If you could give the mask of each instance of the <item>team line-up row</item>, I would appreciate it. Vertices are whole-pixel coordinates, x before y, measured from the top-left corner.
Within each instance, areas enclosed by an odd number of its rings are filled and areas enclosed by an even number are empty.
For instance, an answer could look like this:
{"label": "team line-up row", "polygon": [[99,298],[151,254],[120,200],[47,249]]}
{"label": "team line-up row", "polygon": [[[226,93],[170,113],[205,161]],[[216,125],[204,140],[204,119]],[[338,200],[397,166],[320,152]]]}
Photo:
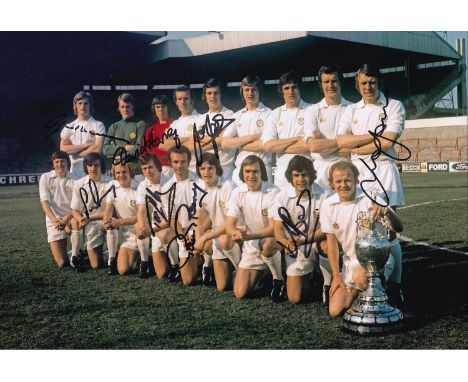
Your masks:
{"label": "team line-up row", "polygon": [[[231,282],[231,267],[235,267],[234,293],[239,298],[247,296],[253,290],[267,268],[273,275],[272,299],[279,301],[285,293],[283,271],[287,274],[286,288],[289,301],[296,302],[304,300],[308,292],[308,280],[312,271],[317,253],[324,280],[325,298],[330,287],[330,315],[339,314],[353,302],[358,288],[365,289],[365,276],[357,262],[354,251],[357,214],[371,208],[375,215],[384,216],[392,222],[392,249],[387,268],[388,287],[401,303],[401,249],[393,231],[401,231],[401,223],[395,213],[395,207],[404,203],[400,179],[393,159],[396,155],[393,146],[404,129],[404,108],[400,102],[385,97],[380,91],[382,84],[380,70],[366,64],[356,73],[356,87],[363,97],[359,103],[351,104],[341,97],[341,73],[337,67],[322,67],[319,73],[320,85],[325,97],[318,104],[307,105],[300,98],[301,78],[290,71],[282,76],[277,87],[286,103],[272,112],[260,102],[261,82],[256,76],[247,76],[241,83],[240,92],[246,107],[234,114],[221,105],[221,84],[212,78],[204,85],[203,94],[210,111],[201,117],[193,108],[193,98],[189,88],[182,87],[174,90],[174,99],[182,116],[172,123],[164,119],[168,107],[158,96],[152,106],[159,122],[141,133],[134,118],[132,99],[126,93],[118,98],[122,120],[110,126],[103,143],[92,124],[100,124],[89,116],[92,103],[89,94],[78,93],[73,103],[78,119],[62,131],[60,148],[70,156],[72,173],[76,176],[80,168],[87,173],[74,187],[79,197],[70,200],[71,208],[66,224],[60,213],[47,216],[56,231],[60,233],[71,222],[72,263],[76,260],[82,228],[92,223],[104,228],[110,256],[111,272],[118,239],[116,225],[135,229],[136,240],[152,240],[153,260],[158,278],[167,273],[172,278],[178,274],[176,266],[186,253],[193,254],[180,270],[184,285],[193,282],[198,270],[196,257],[205,254],[204,279],[212,279],[210,268],[214,269],[217,287],[224,290]],[[184,208],[186,213],[173,220],[180,228],[158,224],[158,232],[152,235],[147,223],[137,222],[139,213],[127,218],[115,218],[113,211],[118,215],[116,198],[125,187],[118,178],[131,178],[132,165],[114,165],[115,194],[108,193],[103,214],[92,220],[99,206],[91,205],[85,210],[86,198],[92,204],[97,183],[90,181],[91,171],[81,162],[101,146],[105,156],[113,157],[120,146],[128,152],[140,150],[136,138],[147,134],[146,142],[162,137],[169,126],[177,132],[182,146],[176,145],[173,140],[165,140],[153,153],[161,166],[161,179],[173,178],[170,182],[158,180],[166,189],[175,181],[174,206],[193,206],[193,178],[181,179],[183,164],[199,173],[200,188],[205,187],[204,204],[213,199],[212,204],[221,208]],[[202,146],[206,149],[201,161],[190,160],[193,154],[193,126],[201,126],[219,114],[234,121],[216,137],[217,155],[213,155],[213,137],[205,137]],[[140,273],[145,274],[146,261],[142,244],[132,248],[125,239],[120,248],[117,263],[119,273],[127,272],[139,251],[142,258]],[[218,184],[208,184],[202,173],[206,167],[223,173],[223,181]],[[93,260],[93,241],[87,238],[89,232],[99,231],[99,227],[91,226],[84,233],[92,267],[98,263]],[[357,186],[359,181],[385,193],[385,201],[370,197],[371,187],[366,191]],[[146,179],[140,184],[140,202],[151,183],[142,164],[141,170]],[[314,213],[304,214],[306,204],[315,204],[309,211],[321,211],[319,223],[314,224]],[[271,185],[271,153],[276,153],[276,172]],[[338,243],[343,249],[343,269],[339,269]],[[276,205],[278,188],[285,194],[282,204]],[[102,169],[105,161],[99,156],[93,164]],[[199,222],[193,230],[185,231],[192,219]],[[373,153],[375,168],[365,163]],[[299,250],[313,240],[313,250]],[[300,186],[308,190],[298,202]],[[275,217],[282,227],[283,238],[275,223]],[[160,269],[158,260],[165,259],[165,267]],[[296,188],[294,182],[295,176],[302,179]],[[150,153],[145,149],[139,163]],[[375,156],[377,145],[383,155]],[[180,232],[188,234],[186,240],[182,240]],[[384,138],[375,143],[376,134]],[[69,127],[81,124],[85,129]],[[68,261],[62,249],[63,263]],[[173,240],[175,232],[179,233],[177,240]],[[124,239],[128,231],[122,228]],[[282,256],[286,266],[282,270]]]}

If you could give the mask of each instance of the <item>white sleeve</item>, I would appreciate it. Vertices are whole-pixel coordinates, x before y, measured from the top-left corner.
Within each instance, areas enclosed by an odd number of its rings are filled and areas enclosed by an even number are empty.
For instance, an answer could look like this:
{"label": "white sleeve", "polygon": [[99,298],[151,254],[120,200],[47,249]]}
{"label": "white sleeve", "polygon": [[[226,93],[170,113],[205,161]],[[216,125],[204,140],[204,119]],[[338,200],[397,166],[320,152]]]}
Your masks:
{"label": "white sleeve", "polygon": [[68,124],[64,126],[61,132],[60,137],[62,139],[70,139],[72,135],[73,131],[74,132],[73,128],[67,128]]}
{"label": "white sleeve", "polygon": [[239,206],[239,192],[234,191],[231,195],[227,209],[226,214],[226,216],[232,216],[230,217],[240,218],[241,214],[241,212]]}
{"label": "white sleeve", "polygon": [[337,135],[341,135],[352,134],[352,123],[354,112],[354,108],[355,104],[347,106],[343,114],[340,119],[337,132]]}
{"label": "white sleeve", "polygon": [[393,104],[391,110],[389,107],[387,127],[385,131],[396,133],[399,137],[403,132],[405,121],[405,109],[403,105],[400,101],[391,100]]}
{"label": "white sleeve", "polygon": [[83,204],[80,194],[80,189],[82,185],[82,182],[76,182],[73,187],[73,193],[71,202],[70,206],[71,208],[76,210],[82,212],[84,207]]}
{"label": "white sleeve", "polygon": [[279,210],[281,207],[285,207],[285,194],[282,192],[276,197],[274,206],[273,217],[275,221],[282,221],[282,220],[279,214]]}
{"label": "white sleeve", "polygon": [[278,196],[279,190],[280,189],[276,188],[275,189],[271,191],[269,197],[268,214],[268,218],[274,218],[275,216],[275,214],[276,200]]}
{"label": "white sleeve", "polygon": [[48,201],[50,204],[50,192],[48,188],[47,181],[47,173],[45,173],[41,175],[39,183],[39,193],[41,202],[44,201]]}
{"label": "white sleeve", "polygon": [[223,137],[229,138],[236,137],[238,136],[236,126],[237,126],[237,122],[240,114],[240,111],[239,111],[235,113],[233,117],[235,119],[233,123],[232,123],[224,130]]}
{"label": "white sleeve", "polygon": [[116,197],[114,197],[114,192],[110,191],[112,192],[107,193],[106,197],[105,198],[105,203],[113,205],[115,204]]}
{"label": "white sleeve", "polygon": [[261,139],[263,143],[264,144],[273,139],[278,139],[278,133],[277,135],[276,125],[279,119],[279,111],[278,113],[276,108],[269,116],[269,117],[266,122],[265,126],[263,130]]}
{"label": "white sleeve", "polygon": [[136,201],[137,205],[143,205],[147,204],[145,202],[146,190],[144,186],[145,185],[145,181],[142,181],[138,186],[136,194]]}
{"label": "white sleeve", "polygon": [[323,233],[334,233],[333,222],[332,224],[330,213],[330,206],[328,202],[324,202],[321,207],[320,210],[320,223],[321,229]]}
{"label": "white sleeve", "polygon": [[304,143],[310,138],[314,138],[314,133],[316,132],[320,133],[318,125],[318,104],[310,106],[306,108],[304,116]]}
{"label": "white sleeve", "polygon": [[[105,125],[100,121],[97,121],[96,128],[95,134],[96,133],[100,134],[105,135],[106,131],[105,129]],[[96,135],[96,138],[101,138],[103,139],[104,137],[100,135]]]}

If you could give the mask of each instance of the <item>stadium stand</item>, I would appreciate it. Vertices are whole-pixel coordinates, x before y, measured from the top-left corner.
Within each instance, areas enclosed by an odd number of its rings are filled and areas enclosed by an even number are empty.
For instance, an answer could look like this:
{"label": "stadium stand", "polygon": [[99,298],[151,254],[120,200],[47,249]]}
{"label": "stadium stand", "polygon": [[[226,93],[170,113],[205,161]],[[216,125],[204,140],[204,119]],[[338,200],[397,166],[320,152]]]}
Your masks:
{"label": "stadium stand", "polygon": [[[415,128],[406,128],[399,141],[402,144],[411,151],[411,161],[468,161],[468,146],[467,125],[458,125],[456,126],[435,126]],[[397,146],[397,153],[400,159],[407,155],[402,146]]]}

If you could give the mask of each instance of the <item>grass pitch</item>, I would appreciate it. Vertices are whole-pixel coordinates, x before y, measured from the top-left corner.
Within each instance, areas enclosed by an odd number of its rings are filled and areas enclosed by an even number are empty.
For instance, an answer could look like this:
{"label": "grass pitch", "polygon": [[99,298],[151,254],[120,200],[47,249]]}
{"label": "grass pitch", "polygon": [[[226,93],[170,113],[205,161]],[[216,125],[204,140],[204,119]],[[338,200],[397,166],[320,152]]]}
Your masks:
{"label": "grass pitch", "polygon": [[[467,331],[467,287],[468,255],[418,245],[402,243],[404,254],[404,285],[408,307],[405,313],[405,328],[403,332],[382,337],[361,337],[343,332],[341,318],[331,319],[318,302],[294,306],[288,303],[272,304],[268,297],[236,301],[232,292],[221,293],[201,285],[185,288],[179,284],[174,285],[154,279],[140,280],[135,275],[108,277],[105,269],[78,274],[69,269],[58,269],[50,253],[46,238],[44,216],[40,207],[37,185],[0,188],[2,234],[0,238],[0,348],[5,349],[464,349],[468,348]],[[467,224],[467,174],[402,174],[407,206],[430,202],[424,205],[401,209],[399,213],[405,225],[404,234],[412,239],[468,253]]]}

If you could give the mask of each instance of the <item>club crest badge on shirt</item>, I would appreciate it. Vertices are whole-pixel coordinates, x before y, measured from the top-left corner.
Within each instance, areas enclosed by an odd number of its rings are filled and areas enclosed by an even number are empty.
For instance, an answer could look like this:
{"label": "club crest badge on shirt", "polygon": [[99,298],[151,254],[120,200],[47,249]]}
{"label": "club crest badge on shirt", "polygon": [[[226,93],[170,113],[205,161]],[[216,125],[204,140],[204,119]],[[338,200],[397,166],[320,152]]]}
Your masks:
{"label": "club crest badge on shirt", "polygon": [[339,225],[335,222],[333,225],[333,228],[337,230],[339,229]]}
{"label": "club crest badge on shirt", "polygon": [[299,125],[303,125],[304,123],[304,119],[305,118],[302,117],[298,118],[298,123]]}
{"label": "club crest badge on shirt", "polygon": [[136,133],[135,132],[131,132],[129,135],[130,139],[135,139],[136,137]]}
{"label": "club crest badge on shirt", "polygon": [[262,209],[262,216],[266,217],[267,215],[268,217],[268,211],[265,207],[265,209]]}
{"label": "club crest badge on shirt", "polygon": [[130,206],[133,208],[137,207],[136,206],[136,200],[131,200],[130,202]]}
{"label": "club crest badge on shirt", "polygon": [[260,128],[264,126],[264,121],[262,119],[258,119],[256,123],[257,127],[261,127]]}

